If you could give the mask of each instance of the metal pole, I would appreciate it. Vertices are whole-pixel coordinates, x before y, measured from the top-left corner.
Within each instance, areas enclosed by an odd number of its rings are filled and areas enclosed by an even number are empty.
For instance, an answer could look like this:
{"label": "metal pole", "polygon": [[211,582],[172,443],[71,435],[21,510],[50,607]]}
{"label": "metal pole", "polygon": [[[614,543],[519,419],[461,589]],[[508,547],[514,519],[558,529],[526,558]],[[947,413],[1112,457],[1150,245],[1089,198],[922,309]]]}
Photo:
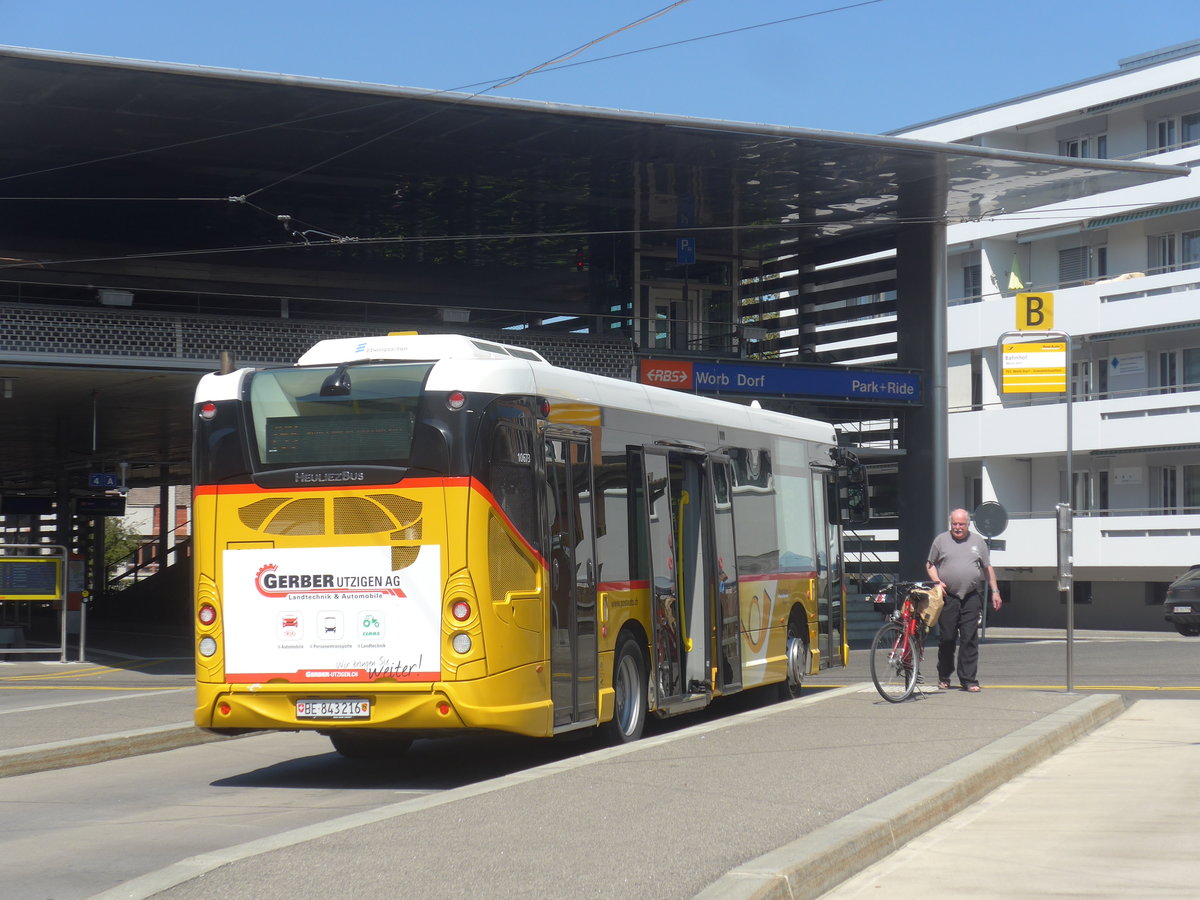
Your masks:
{"label": "metal pole", "polygon": [[81,599],[79,643],[78,662],[85,663],[86,620],[88,603],[91,598],[86,590]]}
{"label": "metal pole", "polygon": [[69,548],[65,546],[60,546],[62,563],[59,598],[61,639],[60,646],[60,663],[67,663],[67,636],[68,632],[67,625],[68,615],[70,574],[69,569]]}
{"label": "metal pole", "polygon": [[[1073,411],[1072,398],[1073,393],[1072,372],[1072,343],[1070,335],[1063,333],[1065,338],[1067,383],[1066,400],[1066,495],[1068,526],[1071,533],[1071,551],[1073,556]],[[1074,693],[1073,672],[1074,605],[1073,598],[1073,580],[1068,580],[1066,584],[1066,693]],[[1073,558],[1070,562],[1070,570],[1073,578]]]}

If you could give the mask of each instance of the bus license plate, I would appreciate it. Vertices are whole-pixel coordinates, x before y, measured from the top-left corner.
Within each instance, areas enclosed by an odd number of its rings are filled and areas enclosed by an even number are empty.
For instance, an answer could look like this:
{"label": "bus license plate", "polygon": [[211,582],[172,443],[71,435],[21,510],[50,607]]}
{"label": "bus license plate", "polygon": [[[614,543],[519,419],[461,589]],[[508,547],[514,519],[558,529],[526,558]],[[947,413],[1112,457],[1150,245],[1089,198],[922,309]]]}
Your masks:
{"label": "bus license plate", "polygon": [[366,699],[302,699],[295,702],[296,719],[365,719],[370,717],[370,701]]}
{"label": "bus license plate", "polygon": [[1173,606],[1173,613],[1180,614],[1186,614],[1193,612],[1192,607],[1188,606]]}

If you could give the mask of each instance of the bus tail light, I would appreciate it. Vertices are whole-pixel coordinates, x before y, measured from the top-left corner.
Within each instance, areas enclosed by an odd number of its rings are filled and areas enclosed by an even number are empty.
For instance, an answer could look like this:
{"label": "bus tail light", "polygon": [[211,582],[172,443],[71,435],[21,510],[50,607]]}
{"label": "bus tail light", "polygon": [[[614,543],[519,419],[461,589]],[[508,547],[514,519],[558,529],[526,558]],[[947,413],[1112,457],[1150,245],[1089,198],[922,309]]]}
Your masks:
{"label": "bus tail light", "polygon": [[467,621],[471,615],[471,606],[466,600],[456,600],[451,607],[451,614],[456,621],[463,622]]}
{"label": "bus tail light", "polygon": [[460,391],[452,391],[447,397],[446,403],[448,408],[456,411],[462,409],[466,403],[466,397],[464,393]]}
{"label": "bus tail light", "polygon": [[455,651],[460,654],[466,654],[470,652],[472,645],[471,636],[464,632],[459,632],[454,635],[451,642]]}
{"label": "bus tail light", "polygon": [[206,421],[211,420],[215,417],[217,410],[216,404],[210,401],[205,403],[200,407],[199,416]]}
{"label": "bus tail light", "polygon": [[203,603],[200,607],[197,614],[200,624],[207,626],[212,625],[216,620],[217,615],[215,607],[207,603]]}
{"label": "bus tail light", "polygon": [[205,636],[199,643],[199,652],[202,657],[208,658],[214,656],[217,651],[217,643],[215,639],[210,636]]}

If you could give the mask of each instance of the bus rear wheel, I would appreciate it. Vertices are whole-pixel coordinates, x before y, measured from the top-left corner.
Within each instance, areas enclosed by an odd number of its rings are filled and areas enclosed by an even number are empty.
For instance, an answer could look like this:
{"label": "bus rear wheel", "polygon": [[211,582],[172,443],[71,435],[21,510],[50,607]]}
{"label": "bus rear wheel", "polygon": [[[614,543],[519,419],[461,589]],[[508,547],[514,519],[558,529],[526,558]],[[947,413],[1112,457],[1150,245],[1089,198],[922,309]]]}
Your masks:
{"label": "bus rear wheel", "polygon": [[343,757],[355,759],[382,759],[403,757],[411,745],[412,740],[392,733],[360,730],[338,730],[327,733],[335,750]]}
{"label": "bus rear wheel", "polygon": [[809,649],[804,637],[808,634],[794,617],[789,621],[786,646],[787,672],[786,680],[778,685],[778,695],[780,700],[788,700],[798,698],[802,692],[804,675],[808,672],[809,660]]}
{"label": "bus rear wheel", "polygon": [[646,721],[648,686],[644,658],[637,641],[627,633],[619,642],[614,655],[613,685],[615,697],[613,718],[602,726],[607,743],[618,745],[638,740],[642,735]]}

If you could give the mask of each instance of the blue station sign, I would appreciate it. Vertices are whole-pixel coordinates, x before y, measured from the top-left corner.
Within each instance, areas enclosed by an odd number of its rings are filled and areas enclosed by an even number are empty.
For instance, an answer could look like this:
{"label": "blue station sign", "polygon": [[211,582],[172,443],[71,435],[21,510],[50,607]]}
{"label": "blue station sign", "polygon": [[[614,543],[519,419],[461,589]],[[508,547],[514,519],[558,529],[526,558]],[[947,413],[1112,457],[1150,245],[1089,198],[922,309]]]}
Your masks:
{"label": "blue station sign", "polygon": [[641,360],[641,383],[701,393],[765,394],[801,397],[868,401],[888,405],[919,405],[923,400],[920,374],[876,369],[802,367],[728,363],[687,362],[676,360]]}

